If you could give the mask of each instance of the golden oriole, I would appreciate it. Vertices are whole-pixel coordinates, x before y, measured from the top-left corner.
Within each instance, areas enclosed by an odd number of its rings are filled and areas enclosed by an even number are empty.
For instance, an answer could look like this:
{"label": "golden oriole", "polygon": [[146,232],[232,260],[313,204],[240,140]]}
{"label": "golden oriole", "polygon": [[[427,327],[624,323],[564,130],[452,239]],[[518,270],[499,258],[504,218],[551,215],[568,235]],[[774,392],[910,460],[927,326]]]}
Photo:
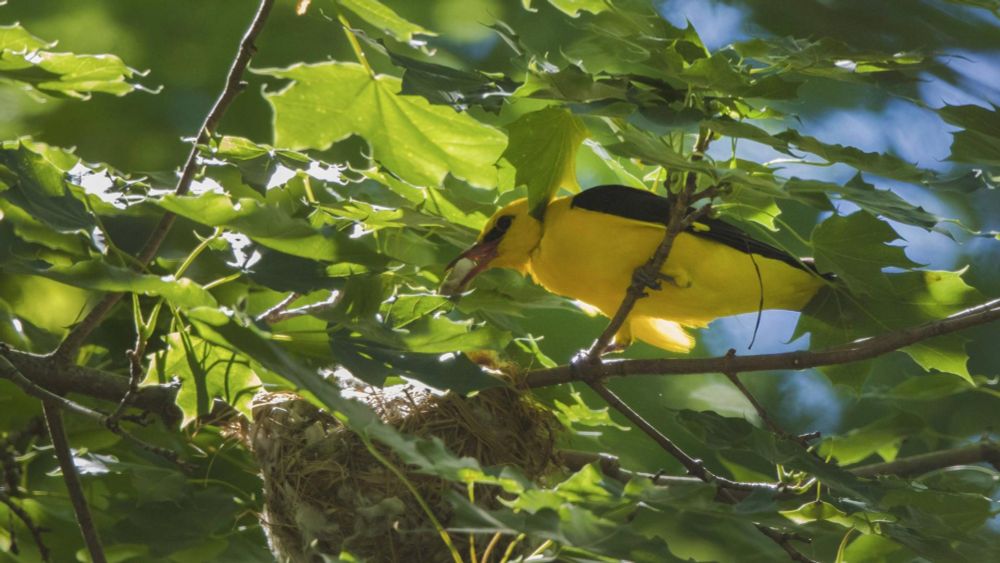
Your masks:
{"label": "golden oriole", "polygon": [[[526,199],[518,200],[498,211],[487,223],[475,245],[450,264],[441,292],[457,296],[478,273],[490,268],[510,268],[526,274],[549,291],[581,301],[612,317],[621,303],[636,269],[646,263],[664,238],[670,205],[667,199],[646,191],[612,184],[588,189],[574,196],[554,199],[547,205],[542,222],[530,215]],[[639,299],[615,338],[616,345],[627,346],[635,338],[670,351],[687,352],[694,346],[694,340],[683,327],[704,327],[715,318],[766,309],[801,310],[824,283],[809,261],[797,259],[777,248],[754,239],[736,227],[717,219],[702,219],[677,236],[661,273],[664,281],[645,298]]]}

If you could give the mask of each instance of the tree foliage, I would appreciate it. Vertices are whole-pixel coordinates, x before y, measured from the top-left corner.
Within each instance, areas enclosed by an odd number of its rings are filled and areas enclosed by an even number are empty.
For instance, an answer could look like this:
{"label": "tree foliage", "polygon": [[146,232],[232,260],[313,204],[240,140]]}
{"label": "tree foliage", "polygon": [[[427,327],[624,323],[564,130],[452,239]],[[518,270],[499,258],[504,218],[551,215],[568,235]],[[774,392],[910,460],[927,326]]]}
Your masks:
{"label": "tree foliage", "polygon": [[[756,350],[746,351],[754,316],[719,321],[699,333],[695,356],[801,349],[824,350],[954,316],[1000,293],[997,229],[1000,132],[995,79],[999,4],[992,1],[909,0],[895,3],[729,0],[704,4],[694,25],[679,16],[692,2],[630,0],[277,2],[264,24],[242,93],[217,127],[199,131],[253,12],[221,2],[180,14],[174,5],[130,7],[113,2],[65,3],[66,17],[27,3],[0,7],[0,134],[0,471],[0,560],[87,560],[43,419],[38,387],[111,417],[67,412],[69,443],[109,561],[271,561],[258,518],[264,501],[254,461],[218,417],[250,416],[250,398],[260,389],[297,391],[413,472],[451,482],[448,533],[467,560],[466,538],[499,536],[530,554],[566,561],[779,560],[788,552],[823,561],[997,560],[1000,556],[997,521],[1000,352],[996,324],[900,343],[898,351],[860,362],[742,376],[763,412],[720,373],[620,378],[608,383],[626,403],[721,480],[676,479],[686,468],[581,381],[532,389],[532,396],[565,426],[558,448],[595,454],[535,483],[514,467],[490,467],[451,451],[439,440],[402,433],[337,385],[347,375],[375,388],[411,382],[463,395],[502,385],[496,370],[519,375],[566,364],[599,335],[605,321],[507,271],[491,271],[458,303],[436,294],[447,263],[469,245],[495,208],[525,194],[538,214],[552,195],[612,182],[675,195],[687,189],[711,190],[712,212],[837,276],[800,317],[765,312]],[[984,454],[906,470],[890,462],[934,452],[965,451],[979,442]],[[705,47],[725,12],[752,31]],[[492,485],[504,500],[490,507],[468,501],[472,485]],[[154,408],[132,396],[164,387],[171,401]],[[928,123],[941,153],[913,152]],[[191,178],[177,172],[186,144],[194,142]],[[625,357],[662,359],[663,353],[638,344]],[[64,344],[95,318],[79,347]],[[143,383],[115,410],[130,381]],[[151,248],[157,224],[170,229]],[[817,431],[823,436],[810,442],[794,436]],[[873,463],[890,466],[876,479]]]}

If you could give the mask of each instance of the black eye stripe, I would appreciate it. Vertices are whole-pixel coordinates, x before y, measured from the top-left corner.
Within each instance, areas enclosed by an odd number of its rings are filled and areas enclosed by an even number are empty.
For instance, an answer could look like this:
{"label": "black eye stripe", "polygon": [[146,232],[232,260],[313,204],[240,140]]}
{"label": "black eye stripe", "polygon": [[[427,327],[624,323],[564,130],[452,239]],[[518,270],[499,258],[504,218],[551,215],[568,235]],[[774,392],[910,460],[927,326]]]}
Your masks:
{"label": "black eye stripe", "polygon": [[500,239],[507,230],[508,230],[512,223],[513,217],[509,215],[505,215],[498,218],[492,229],[490,229],[482,239],[483,242],[491,242]]}

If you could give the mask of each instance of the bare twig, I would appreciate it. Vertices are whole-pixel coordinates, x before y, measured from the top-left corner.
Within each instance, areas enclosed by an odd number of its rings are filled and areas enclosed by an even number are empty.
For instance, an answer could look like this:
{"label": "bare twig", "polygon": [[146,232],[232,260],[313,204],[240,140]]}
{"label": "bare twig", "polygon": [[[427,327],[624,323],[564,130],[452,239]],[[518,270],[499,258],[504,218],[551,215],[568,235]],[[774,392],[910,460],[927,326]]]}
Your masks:
{"label": "bare twig", "polygon": [[680,462],[691,475],[707,483],[716,484],[721,488],[745,491],[755,491],[760,490],[774,492],[778,492],[784,488],[780,485],[769,483],[754,483],[733,481],[715,474],[706,468],[702,461],[691,457],[666,436],[657,429],[602,383],[597,381],[588,381],[590,387],[612,407],[621,413],[657,443],[663,449]]}
{"label": "bare twig", "polygon": [[295,299],[289,299],[293,296],[298,296],[298,294],[293,294],[256,318],[257,322],[264,322],[268,324],[273,324],[296,317],[315,314],[335,308],[339,304],[342,293],[333,292],[327,300],[290,309],[285,308]]}
{"label": "bare twig", "polygon": [[1000,320],[1000,298],[956,314],[947,318],[857,341],[825,350],[739,356],[729,355],[710,358],[683,358],[606,361],[599,363],[581,362],[577,364],[532,371],[527,374],[526,385],[533,388],[603,377],[618,377],[636,375],[686,375],[706,373],[737,373],[777,370],[802,370],[815,367],[841,364],[867,360],[931,338]]}
{"label": "bare twig", "polygon": [[764,407],[755,397],[739,378],[738,374],[733,372],[727,372],[725,375],[741,393],[753,407],[758,416],[771,431],[780,436],[796,440],[798,440],[798,436],[791,436],[780,427],[770,416]]}
{"label": "bare twig", "polygon": [[272,324],[282,319],[279,318],[282,313],[286,312],[287,307],[293,302],[300,297],[300,294],[296,292],[292,292],[287,296],[279,301],[279,302],[256,317],[256,322],[263,322],[267,324]]}
{"label": "bare twig", "polygon": [[[4,490],[0,489],[0,502],[8,507],[9,511],[20,519],[23,524],[32,536],[38,550],[40,558],[44,562],[50,561],[50,552],[42,537],[43,529],[36,524],[28,513],[9,496]],[[17,556],[17,552],[12,549],[13,553]],[[13,537],[13,529],[11,533]]]}
{"label": "bare twig", "polygon": [[97,563],[106,563],[106,559],[102,545],[88,505],[86,501],[77,470],[73,459],[73,455],[66,437],[60,406],[50,401],[42,400],[44,415],[51,440],[76,517],[79,526],[92,562]]}
{"label": "bare twig", "polygon": [[141,382],[143,373],[142,358],[146,346],[146,342],[142,335],[142,331],[140,328],[137,332],[136,343],[134,349],[126,352],[129,361],[130,369],[128,388],[125,394],[121,399],[115,410],[111,414],[106,417],[105,423],[111,431],[116,431],[120,428],[119,424],[127,409],[132,405],[139,391],[139,386]]}
{"label": "bare twig", "polygon": [[[195,138],[174,190],[175,195],[184,195],[189,191],[197,166],[199,149],[199,145],[208,142],[231,103],[246,87],[243,76],[256,49],[254,42],[262,30],[275,0],[261,0],[256,13],[240,43],[238,51],[227,76],[225,86],[206,117]],[[105,296],[88,314],[79,324],[74,327],[53,354],[63,362],[68,364],[76,352],[90,334],[103,320],[123,295],[118,293],[113,293]],[[163,216],[136,258],[140,264],[148,264],[156,254],[176,219],[175,215],[168,212]]]}

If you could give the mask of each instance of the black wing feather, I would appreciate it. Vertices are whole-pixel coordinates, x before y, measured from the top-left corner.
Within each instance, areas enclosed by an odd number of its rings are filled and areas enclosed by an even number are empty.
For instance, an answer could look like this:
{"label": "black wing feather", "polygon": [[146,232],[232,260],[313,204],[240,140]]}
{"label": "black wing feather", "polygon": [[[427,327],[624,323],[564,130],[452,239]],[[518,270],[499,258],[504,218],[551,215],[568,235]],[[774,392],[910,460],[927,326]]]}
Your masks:
{"label": "black wing feather", "polygon": [[[635,220],[666,225],[668,221],[670,210],[670,204],[668,200],[651,192],[620,185],[605,185],[588,189],[573,197],[570,206],[619,216]],[[755,254],[768,258],[778,260],[800,269],[814,270],[809,261],[801,261],[780,249],[752,238],[749,234],[737,227],[721,220],[706,218],[698,221],[707,226],[708,230],[689,228],[686,232],[721,243],[743,252]]]}

